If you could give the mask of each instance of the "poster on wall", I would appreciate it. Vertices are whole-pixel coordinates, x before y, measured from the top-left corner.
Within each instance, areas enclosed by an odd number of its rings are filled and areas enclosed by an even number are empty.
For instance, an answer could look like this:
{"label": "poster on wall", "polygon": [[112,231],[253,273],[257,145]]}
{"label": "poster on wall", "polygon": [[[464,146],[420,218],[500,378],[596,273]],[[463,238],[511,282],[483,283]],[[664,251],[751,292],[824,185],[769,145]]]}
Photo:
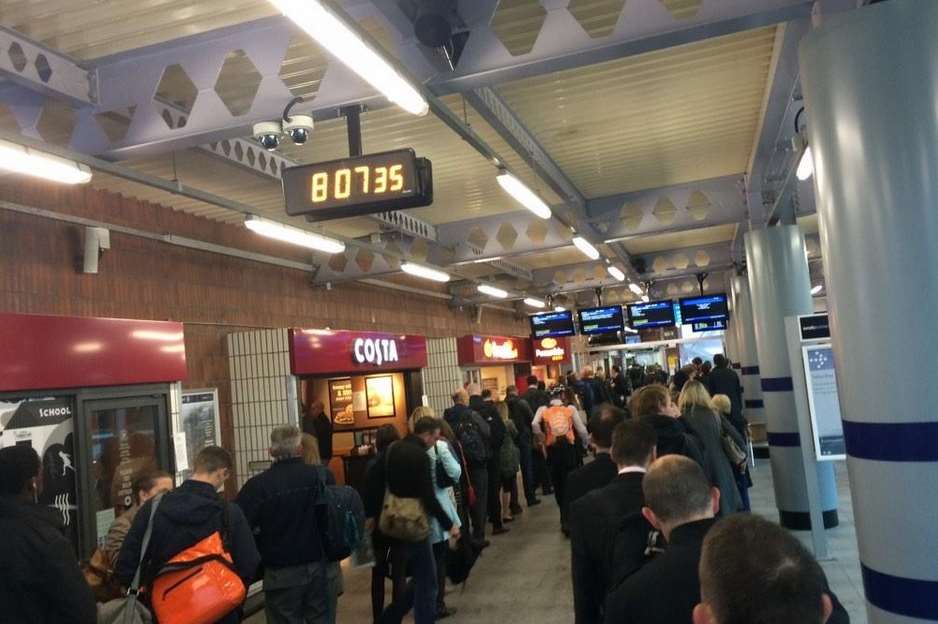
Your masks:
{"label": "poster on wall", "polygon": [[329,380],[329,393],[330,409],[333,422],[338,425],[355,425],[352,383],[350,378]]}
{"label": "poster on wall", "polygon": [[393,379],[391,375],[385,376],[366,377],[366,394],[368,418],[382,418],[395,416],[395,405],[393,387]]}
{"label": "poster on wall", "polygon": [[195,457],[205,447],[220,444],[220,427],[217,389],[186,390],[182,394],[179,422],[180,430],[174,434],[174,442],[180,447],[184,442],[186,462],[181,461],[182,448],[176,448],[178,477],[183,481],[190,476]]}
{"label": "poster on wall", "polygon": [[42,462],[43,487],[39,502],[52,508],[59,516],[73,544],[77,549],[78,537],[78,513],[74,456],[74,403],[70,398],[43,397],[0,401],[0,447],[19,445],[32,447],[38,454]]}

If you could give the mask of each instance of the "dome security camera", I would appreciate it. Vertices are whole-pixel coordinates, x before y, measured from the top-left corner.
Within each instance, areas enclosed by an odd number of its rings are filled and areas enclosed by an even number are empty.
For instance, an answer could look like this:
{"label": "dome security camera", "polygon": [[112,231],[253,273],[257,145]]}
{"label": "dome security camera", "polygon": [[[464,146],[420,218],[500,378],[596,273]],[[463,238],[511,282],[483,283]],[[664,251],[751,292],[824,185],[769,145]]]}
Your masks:
{"label": "dome security camera", "polygon": [[283,131],[280,122],[275,121],[273,122],[264,122],[258,123],[253,126],[253,137],[268,151],[273,151],[279,146]]}
{"label": "dome security camera", "polygon": [[301,145],[307,141],[314,127],[314,121],[312,117],[308,115],[292,115],[283,122],[282,128],[284,133],[290,137],[294,144]]}

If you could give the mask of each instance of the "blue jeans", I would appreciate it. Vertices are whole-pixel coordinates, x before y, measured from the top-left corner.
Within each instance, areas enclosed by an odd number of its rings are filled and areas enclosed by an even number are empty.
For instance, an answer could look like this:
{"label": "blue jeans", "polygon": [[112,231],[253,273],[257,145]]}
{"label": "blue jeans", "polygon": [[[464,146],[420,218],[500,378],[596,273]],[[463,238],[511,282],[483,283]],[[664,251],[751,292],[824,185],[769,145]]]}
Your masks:
{"label": "blue jeans", "polygon": [[[413,608],[415,624],[432,624],[436,621],[437,605],[437,582],[435,560],[429,539],[416,543],[395,542],[391,547],[391,560],[394,595],[391,603],[383,613],[380,620],[381,624],[400,624],[404,616]],[[408,573],[413,577],[409,583],[404,583]]]}

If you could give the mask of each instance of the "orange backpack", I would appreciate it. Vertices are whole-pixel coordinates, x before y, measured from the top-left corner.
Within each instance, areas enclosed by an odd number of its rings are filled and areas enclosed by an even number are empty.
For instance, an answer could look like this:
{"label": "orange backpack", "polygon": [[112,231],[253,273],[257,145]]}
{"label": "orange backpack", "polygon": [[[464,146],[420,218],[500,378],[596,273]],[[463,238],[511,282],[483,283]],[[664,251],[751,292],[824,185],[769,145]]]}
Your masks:
{"label": "orange backpack", "polygon": [[561,438],[565,438],[572,445],[575,441],[575,436],[573,428],[573,422],[569,407],[561,405],[547,407],[543,420],[546,426],[546,438],[545,443],[548,447],[552,446]]}
{"label": "orange backpack", "polygon": [[160,624],[212,624],[235,609],[245,601],[246,589],[243,582],[234,568],[231,555],[227,552],[220,532],[217,531],[201,541],[177,554],[159,571],[151,586],[151,605],[157,620]]}

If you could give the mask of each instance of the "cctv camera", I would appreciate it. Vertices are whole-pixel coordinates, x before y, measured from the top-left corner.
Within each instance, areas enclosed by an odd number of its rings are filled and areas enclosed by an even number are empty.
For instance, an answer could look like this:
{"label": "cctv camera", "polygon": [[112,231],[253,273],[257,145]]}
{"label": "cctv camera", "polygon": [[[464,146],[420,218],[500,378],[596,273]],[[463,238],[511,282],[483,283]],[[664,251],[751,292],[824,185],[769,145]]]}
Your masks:
{"label": "cctv camera", "polygon": [[289,136],[296,146],[304,144],[307,140],[314,127],[314,121],[312,117],[307,115],[293,115],[283,122],[283,132]]}
{"label": "cctv camera", "polygon": [[264,122],[253,125],[253,136],[266,150],[271,151],[275,150],[278,146],[280,142],[282,133],[281,124],[278,122]]}

